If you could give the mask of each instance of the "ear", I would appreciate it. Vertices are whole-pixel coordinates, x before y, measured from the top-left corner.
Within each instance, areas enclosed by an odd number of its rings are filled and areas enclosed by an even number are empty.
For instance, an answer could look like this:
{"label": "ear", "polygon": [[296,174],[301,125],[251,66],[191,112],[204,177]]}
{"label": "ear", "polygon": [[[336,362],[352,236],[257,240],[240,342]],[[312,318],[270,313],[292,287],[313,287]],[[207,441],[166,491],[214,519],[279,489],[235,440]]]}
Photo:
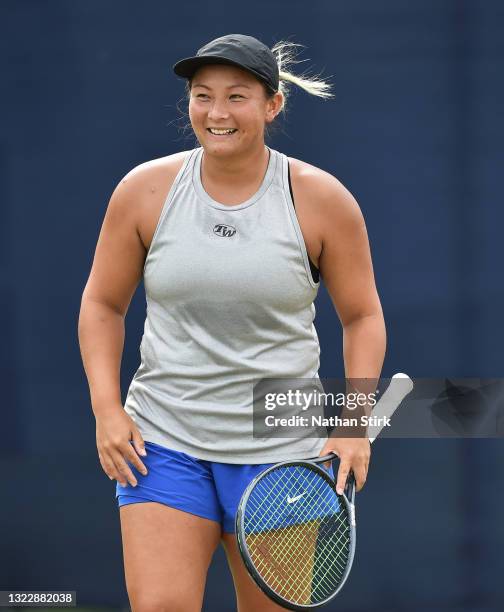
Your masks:
{"label": "ear", "polygon": [[266,109],[266,118],[265,116],[266,123],[271,123],[280,112],[283,106],[284,100],[283,94],[280,92],[276,92],[273,97],[268,99]]}

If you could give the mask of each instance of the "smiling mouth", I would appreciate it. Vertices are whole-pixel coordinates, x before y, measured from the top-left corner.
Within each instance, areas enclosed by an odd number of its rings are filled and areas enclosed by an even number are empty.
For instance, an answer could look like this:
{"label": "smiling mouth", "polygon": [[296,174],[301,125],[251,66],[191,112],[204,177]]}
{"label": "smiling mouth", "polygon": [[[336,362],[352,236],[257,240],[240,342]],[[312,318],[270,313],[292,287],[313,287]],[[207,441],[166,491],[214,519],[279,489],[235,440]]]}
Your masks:
{"label": "smiling mouth", "polygon": [[230,136],[237,132],[237,129],[229,128],[229,129],[207,128],[207,132],[214,136],[223,137]]}

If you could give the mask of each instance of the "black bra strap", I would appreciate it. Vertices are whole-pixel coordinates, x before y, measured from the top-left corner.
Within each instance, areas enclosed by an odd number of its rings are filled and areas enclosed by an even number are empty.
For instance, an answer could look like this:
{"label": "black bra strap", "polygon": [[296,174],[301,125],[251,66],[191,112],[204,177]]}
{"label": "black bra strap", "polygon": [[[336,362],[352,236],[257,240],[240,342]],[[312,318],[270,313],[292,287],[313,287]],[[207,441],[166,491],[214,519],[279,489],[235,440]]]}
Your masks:
{"label": "black bra strap", "polygon": [[[319,270],[312,262],[310,258],[308,257],[311,272],[312,278],[315,283],[319,282],[320,275]],[[290,174],[290,166],[288,162],[288,175],[289,189],[294,208],[295,210],[295,206],[292,188]]]}

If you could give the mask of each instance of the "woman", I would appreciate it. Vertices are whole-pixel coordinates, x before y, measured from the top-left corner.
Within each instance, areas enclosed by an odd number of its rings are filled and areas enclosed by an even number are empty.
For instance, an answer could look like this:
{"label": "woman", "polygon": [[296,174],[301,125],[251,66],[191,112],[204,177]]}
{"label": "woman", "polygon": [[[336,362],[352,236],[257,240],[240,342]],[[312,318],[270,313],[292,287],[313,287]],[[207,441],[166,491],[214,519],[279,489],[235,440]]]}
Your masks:
{"label": "woman", "polygon": [[[336,487],[340,493],[351,468],[360,490],[365,482],[370,454],[367,438],[256,439],[252,438],[251,391],[253,382],[261,378],[316,378],[319,364],[319,344],[313,325],[315,299],[321,275],[333,301],[344,330],[345,376],[379,378],[385,351],[384,322],[374,280],[365,225],[355,198],[332,175],[301,161],[289,158],[265,145],[264,133],[284,107],[288,83],[297,85],[312,94],[329,98],[329,86],[321,80],[302,78],[286,71],[294,45],[279,42],[272,50],[253,37],[231,34],[208,43],[193,57],[176,63],[174,71],[187,80],[191,126],[201,146],[139,165],[121,181],[112,195],[100,234],[91,273],[83,295],[79,326],[81,350],[90,388],[100,463],[110,478],[117,480],[127,588],[133,611],[201,610],[206,574],[215,548],[222,541],[230,564],[240,612],[279,610],[253,583],[242,564],[233,535],[233,519],[240,496],[249,481],[268,464],[289,458],[306,458],[333,451],[341,458]],[[124,336],[124,320],[132,295],[143,275],[148,310],[141,347],[141,364],[132,381],[124,409],[121,403],[119,372]]]}

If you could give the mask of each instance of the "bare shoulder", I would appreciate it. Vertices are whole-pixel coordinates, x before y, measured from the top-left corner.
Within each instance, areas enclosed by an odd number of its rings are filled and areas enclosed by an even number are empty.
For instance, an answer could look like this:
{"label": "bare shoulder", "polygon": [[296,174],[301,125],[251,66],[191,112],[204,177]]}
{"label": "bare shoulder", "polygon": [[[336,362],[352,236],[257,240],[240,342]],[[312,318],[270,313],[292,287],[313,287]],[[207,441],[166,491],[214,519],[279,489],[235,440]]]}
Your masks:
{"label": "bare shoulder", "polygon": [[145,249],[148,250],[164,203],[177,175],[190,151],[182,151],[170,155],[145,162],[135,167],[124,176],[116,187],[109,206],[115,207],[118,216],[127,216],[135,228]]}
{"label": "bare shoulder", "polygon": [[344,222],[353,223],[361,221],[362,215],[359,205],[350,191],[334,175],[304,161],[289,157],[289,162],[293,191],[300,197],[304,207],[309,208],[311,216],[327,221],[336,221],[340,224]]}
{"label": "bare shoulder", "polygon": [[182,151],[166,156],[147,161],[136,166],[129,171],[120,181],[116,189],[123,191],[126,195],[133,195],[137,198],[148,197],[152,194],[171,186],[183,163],[190,151]]}

